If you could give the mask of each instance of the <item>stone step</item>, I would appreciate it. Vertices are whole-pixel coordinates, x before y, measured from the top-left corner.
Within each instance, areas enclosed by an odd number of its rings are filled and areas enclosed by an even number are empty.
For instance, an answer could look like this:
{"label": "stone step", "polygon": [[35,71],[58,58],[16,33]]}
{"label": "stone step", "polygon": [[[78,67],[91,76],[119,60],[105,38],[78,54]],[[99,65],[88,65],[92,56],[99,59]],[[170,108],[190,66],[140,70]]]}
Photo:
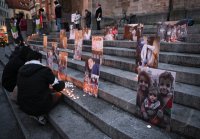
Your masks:
{"label": "stone step", "polygon": [[[158,67],[159,69],[168,70],[172,71],[177,72],[176,81],[183,83],[200,86],[200,68],[191,67],[187,67],[178,65],[175,65],[163,63],[159,63]],[[120,69],[134,72],[135,66],[136,68],[134,56],[131,58],[120,57],[116,56],[104,55],[103,64],[104,65]],[[122,49],[125,51],[129,51],[128,55],[129,54],[132,55],[132,52],[136,51],[132,49],[121,48],[117,48],[114,50],[109,52],[114,52],[118,49],[119,54],[120,53],[124,51],[120,50]],[[91,56],[91,53],[87,52],[83,52],[82,55],[82,59],[84,60],[90,56]],[[70,48],[72,49],[70,52],[70,50],[68,51],[70,56],[73,57],[73,49],[73,45],[68,45],[69,50]],[[83,50],[85,50],[90,49],[89,47],[85,46],[84,45]],[[104,50],[107,50],[108,47],[105,47]],[[108,51],[104,51],[105,54]],[[89,51],[91,50],[87,50]],[[112,49],[112,46],[111,48]]]}
{"label": "stone step", "polygon": [[[198,43],[191,43],[179,42],[173,43],[161,42],[160,45],[160,49],[161,51],[170,52],[187,53],[199,54],[200,52],[200,44]],[[104,41],[104,47],[117,47],[128,48],[135,49],[137,44],[137,43],[133,41],[120,40],[117,40],[113,41]],[[35,39],[28,41],[31,43],[35,43],[42,44],[42,38],[39,38],[34,40]],[[54,37],[48,37],[48,41],[51,42],[59,42],[59,39]],[[91,45],[92,43],[92,41],[90,40],[84,40],[83,43],[85,45]],[[73,44],[74,42],[74,40],[68,40],[68,44]]]}
{"label": "stone step", "polygon": [[200,34],[188,34],[188,36],[186,40],[187,42],[191,42],[200,43]]}
{"label": "stone step", "polygon": [[[122,86],[135,90],[137,89],[137,74],[132,72],[126,71],[119,69],[114,68],[106,66],[101,66],[100,71],[101,74],[100,78],[105,79],[103,80],[109,81]],[[175,96],[174,100],[175,102],[180,104],[198,109],[199,109],[200,103],[200,87],[198,86],[191,85],[178,82],[176,82],[175,91],[174,96]],[[71,59],[73,56],[73,52],[70,50],[63,50],[67,52],[69,57],[68,60],[68,67],[70,67],[80,71],[84,72],[85,61],[81,61],[71,60]],[[85,55],[86,52],[83,52],[82,59],[84,60],[89,57],[91,56],[91,54]],[[176,81],[178,80],[178,76],[181,76],[181,74],[179,75],[177,75]],[[120,62],[115,65],[120,65]],[[195,75],[191,78],[190,77],[191,81]],[[37,47],[41,47],[42,49],[42,45]],[[103,64],[105,63],[103,59]],[[187,77],[189,78],[190,76],[188,75]],[[186,77],[185,81],[187,79]],[[189,101],[192,100],[194,101]]]}
{"label": "stone step", "polygon": [[63,103],[61,103],[53,109],[49,114],[49,119],[52,124],[60,134],[63,138],[76,139],[83,139],[83,137],[87,139],[112,139],[103,133],[87,120],[82,116],[67,105]]}
{"label": "stone step", "polygon": [[10,92],[8,92],[4,89],[3,89],[4,91],[7,95],[8,100],[14,114],[21,129],[26,139],[40,139],[49,138],[58,139],[62,139],[62,138],[52,126],[50,123],[48,123],[44,126],[39,125],[36,121],[26,114],[20,110],[19,106],[14,102],[11,100],[10,99],[9,94],[10,96]]}
{"label": "stone step", "polygon": [[[137,74],[130,72],[128,72],[121,70],[105,66],[101,66],[100,69],[100,78],[105,80],[106,81],[112,82],[114,83],[122,86],[133,90],[137,90]],[[195,86],[176,82],[175,87],[174,98],[174,102],[187,106],[195,108],[199,110],[200,110],[199,105],[200,107],[200,87]],[[84,72],[84,70],[85,62],[73,60],[72,61],[69,57],[68,59],[68,67]],[[192,100],[194,101],[191,101]]]}
{"label": "stone step", "polygon": [[[200,55],[196,54],[179,53],[173,52],[160,52],[159,57],[159,62],[172,64],[177,65],[186,66],[191,67],[189,66],[199,68],[200,66]],[[136,54],[136,50],[124,48],[118,48],[108,47],[104,47],[103,53],[106,55],[116,56],[125,57],[130,57],[135,59]],[[85,45],[83,45],[83,51],[91,52],[91,46]],[[68,44],[68,48],[70,49],[74,49],[74,45],[72,44]]]}
{"label": "stone step", "polygon": [[[104,100],[121,108],[126,111],[131,112],[134,116],[136,113],[136,92],[127,88],[125,88],[121,86],[116,85],[110,82],[100,80],[99,85],[99,97]],[[193,137],[198,137],[199,133],[200,124],[198,114],[199,116],[200,112],[197,110],[185,107],[177,104],[173,104],[172,117],[172,131],[178,133],[182,135]],[[79,109],[77,110],[83,115],[87,115],[92,116],[92,114],[87,112],[88,111],[98,115],[100,112],[100,117],[104,118],[103,119],[112,117],[113,119],[116,115],[117,117],[116,123],[118,121],[119,121],[118,117],[123,117],[125,116],[120,116],[121,112],[116,114],[115,112],[113,116],[110,115],[111,109],[107,110],[106,106],[99,102],[99,104],[95,98],[89,96],[85,96],[83,92],[81,91],[73,90],[74,96],[75,96],[79,98],[80,99],[74,99],[69,96],[66,100],[67,103],[75,109]],[[68,68],[67,71],[68,72],[67,79],[69,81],[71,81],[76,85],[81,88],[83,86],[82,83],[84,74],[80,72],[70,68]],[[134,117],[127,118],[129,117],[125,117],[122,121],[126,123],[126,121],[125,119],[130,119]],[[96,123],[97,119],[92,117],[91,117],[87,117],[90,119],[95,121]],[[129,130],[131,128],[126,124],[126,126]],[[102,115],[103,113],[107,113],[106,116]],[[112,106],[114,110],[115,109],[119,110],[113,106]],[[106,108],[106,112],[102,111]],[[129,125],[133,122],[129,121]],[[94,101],[90,100],[87,99],[94,99]],[[94,102],[98,104],[93,104]],[[74,104],[74,103],[78,103],[79,104]],[[132,128],[133,124],[131,127],[132,132]],[[84,111],[83,108],[80,107],[84,107]],[[187,113],[183,112],[187,111]],[[108,121],[112,122],[110,120],[110,119]],[[187,124],[185,123],[187,120]],[[187,118],[190,117],[189,119]],[[135,120],[137,123],[136,119]],[[99,126],[99,121],[98,124]]]}
{"label": "stone step", "polygon": [[[161,50],[159,57],[159,61],[165,63],[177,65],[189,66],[194,67],[200,67],[200,55],[196,54],[181,53],[173,52],[162,52]],[[31,45],[32,44],[42,44],[42,41],[29,41]],[[110,53],[105,48],[104,47],[105,52],[103,53],[108,54]],[[134,53],[132,54],[135,55],[135,51],[131,50],[133,51],[129,50]],[[114,52],[118,51],[117,49],[113,51],[111,52]],[[126,56],[126,53],[123,53],[123,56]],[[129,54],[129,51],[127,55],[129,56],[130,52]],[[90,47],[91,48],[91,46],[86,46],[86,47]],[[88,48],[89,49],[85,49],[89,51],[90,49]],[[68,44],[69,46],[71,45],[69,44]],[[51,45],[50,43],[49,45]],[[85,45],[83,46],[85,47]],[[122,53],[121,51],[120,53]]]}
{"label": "stone step", "polygon": [[[158,68],[160,69],[172,71],[176,72],[176,81],[193,85],[200,85],[200,68],[190,67],[188,67],[177,65],[168,64],[159,62]],[[104,55],[103,64],[104,65],[109,66],[120,69],[134,72],[135,67],[136,67],[135,63],[135,59],[131,58],[127,58],[115,56]],[[117,49],[120,51],[116,51],[121,54],[121,52],[123,53],[127,50],[129,55],[132,55],[131,51],[135,51],[133,50],[129,51],[129,50],[123,48],[123,50]],[[83,51],[82,59],[84,60],[92,54],[85,52],[84,53]],[[111,53],[115,52],[116,49],[112,51],[112,48],[110,51]],[[83,50],[87,49],[87,47],[83,47]],[[73,55],[72,51],[71,50],[70,55]],[[70,48],[70,45],[68,45],[68,48]],[[107,47],[103,49],[107,49]],[[71,48],[72,50],[74,49],[72,48]],[[106,51],[103,52],[106,53]]]}

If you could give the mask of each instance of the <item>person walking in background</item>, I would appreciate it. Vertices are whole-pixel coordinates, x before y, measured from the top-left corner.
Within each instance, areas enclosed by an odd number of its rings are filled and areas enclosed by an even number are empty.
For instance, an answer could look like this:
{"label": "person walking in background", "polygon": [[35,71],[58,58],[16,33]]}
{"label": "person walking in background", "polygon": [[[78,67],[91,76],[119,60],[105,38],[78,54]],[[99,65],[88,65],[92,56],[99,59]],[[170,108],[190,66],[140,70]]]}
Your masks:
{"label": "person walking in background", "polygon": [[17,20],[16,22],[15,18],[11,18],[10,23],[11,27],[11,31],[14,41],[15,44],[19,44],[19,42],[17,38],[19,37],[18,32],[16,25]]}
{"label": "person walking in background", "polygon": [[39,10],[40,22],[41,26],[41,30],[42,34],[47,34],[48,32],[47,19],[46,13],[45,12],[43,8],[40,8]]}
{"label": "person walking in background", "polygon": [[75,28],[76,29],[80,30],[78,29],[80,29],[80,24],[81,16],[79,12],[80,11],[76,11],[76,15],[74,20]]}
{"label": "person walking in background", "polygon": [[27,43],[27,22],[25,18],[24,19],[24,14],[21,14],[21,19],[19,25],[21,32],[22,37],[24,42]]}
{"label": "person walking in background", "polygon": [[19,23],[20,25],[21,15],[23,13],[18,13],[20,14],[16,14],[14,18],[17,20],[15,20],[16,24],[16,27],[18,31],[18,38],[17,39],[19,43],[22,43],[23,42],[23,38],[22,37],[20,28]]}
{"label": "person walking in background", "polygon": [[62,8],[60,4],[59,5],[58,1],[54,1],[55,7],[56,23],[57,27],[57,31],[59,32],[61,28],[61,24],[62,12]]}
{"label": "person walking in background", "polygon": [[85,9],[85,23],[87,28],[90,28],[91,22],[91,12],[89,10]]}
{"label": "person walking in background", "polygon": [[97,7],[95,14],[95,17],[97,25],[97,30],[100,30],[100,24],[102,16],[102,12],[101,3],[100,5],[98,2]]}

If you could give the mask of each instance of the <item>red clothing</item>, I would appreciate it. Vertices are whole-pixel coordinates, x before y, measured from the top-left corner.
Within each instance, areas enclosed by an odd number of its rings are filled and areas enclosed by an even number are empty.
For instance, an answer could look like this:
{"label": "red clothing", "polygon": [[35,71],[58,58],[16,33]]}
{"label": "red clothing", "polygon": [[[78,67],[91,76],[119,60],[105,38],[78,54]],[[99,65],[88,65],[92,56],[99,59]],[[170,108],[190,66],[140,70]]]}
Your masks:
{"label": "red clothing", "polygon": [[27,21],[26,20],[22,18],[20,21],[19,26],[20,26],[20,30],[23,31],[27,31]]}

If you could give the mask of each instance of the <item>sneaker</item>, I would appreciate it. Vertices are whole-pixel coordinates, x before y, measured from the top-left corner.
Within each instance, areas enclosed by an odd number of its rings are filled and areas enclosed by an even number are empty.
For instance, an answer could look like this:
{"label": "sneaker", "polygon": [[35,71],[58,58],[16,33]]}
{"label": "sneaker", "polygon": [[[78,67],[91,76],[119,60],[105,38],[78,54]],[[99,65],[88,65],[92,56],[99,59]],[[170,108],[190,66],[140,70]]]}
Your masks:
{"label": "sneaker", "polygon": [[48,122],[47,121],[45,117],[46,116],[40,115],[42,116],[29,116],[32,118],[36,120],[39,124],[44,125]]}

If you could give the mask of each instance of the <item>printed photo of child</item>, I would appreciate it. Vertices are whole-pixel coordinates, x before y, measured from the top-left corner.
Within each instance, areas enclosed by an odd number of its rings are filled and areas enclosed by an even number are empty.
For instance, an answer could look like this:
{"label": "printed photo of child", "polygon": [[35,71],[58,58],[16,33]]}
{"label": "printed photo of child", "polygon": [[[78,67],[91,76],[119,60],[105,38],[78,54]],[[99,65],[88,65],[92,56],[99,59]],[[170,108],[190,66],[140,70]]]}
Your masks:
{"label": "printed photo of child", "polygon": [[85,65],[85,74],[84,81],[83,90],[84,92],[90,94],[88,95],[92,95],[96,97],[98,96],[98,85],[100,72],[99,70],[100,64],[100,60],[98,59],[92,58],[90,58],[86,60]]}
{"label": "printed photo of child", "polygon": [[176,72],[167,71],[156,69],[151,68],[143,67],[140,72],[138,78],[138,86],[136,103],[137,107],[137,114],[143,119],[151,123],[152,124],[157,125],[164,128],[168,131],[170,131],[171,115],[171,111],[173,104],[174,88]]}

